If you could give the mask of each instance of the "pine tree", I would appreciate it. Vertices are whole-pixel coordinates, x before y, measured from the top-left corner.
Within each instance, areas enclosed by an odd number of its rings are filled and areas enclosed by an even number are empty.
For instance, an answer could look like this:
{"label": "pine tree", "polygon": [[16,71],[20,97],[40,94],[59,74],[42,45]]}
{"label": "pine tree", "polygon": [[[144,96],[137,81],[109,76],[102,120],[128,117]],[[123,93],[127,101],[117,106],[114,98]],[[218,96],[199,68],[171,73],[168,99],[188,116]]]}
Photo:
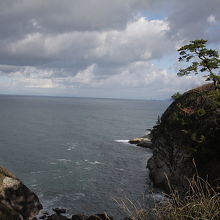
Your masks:
{"label": "pine tree", "polygon": [[177,75],[180,76],[188,75],[192,73],[197,74],[201,72],[208,72],[208,75],[206,75],[206,80],[209,81],[213,81],[215,86],[219,84],[220,84],[220,77],[219,73],[216,73],[216,70],[218,70],[220,66],[220,61],[218,53],[218,51],[210,49],[207,49],[206,46],[207,40],[206,40],[200,39],[202,40],[198,40],[190,41],[190,44],[183,46],[179,49],[178,48],[179,55],[180,53],[179,61],[184,61],[188,62],[192,60],[191,65],[184,69],[180,69]]}

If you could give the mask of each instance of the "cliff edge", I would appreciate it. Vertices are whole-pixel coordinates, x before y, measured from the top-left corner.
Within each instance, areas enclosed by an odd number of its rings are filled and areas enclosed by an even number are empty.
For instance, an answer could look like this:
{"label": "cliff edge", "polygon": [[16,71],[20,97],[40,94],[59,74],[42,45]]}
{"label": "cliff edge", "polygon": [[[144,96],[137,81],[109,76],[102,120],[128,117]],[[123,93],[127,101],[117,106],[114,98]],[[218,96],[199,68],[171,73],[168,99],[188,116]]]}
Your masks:
{"label": "cliff edge", "polygon": [[[220,175],[220,90],[215,88],[213,84],[208,84],[198,88],[188,91],[176,99],[168,108],[164,113],[161,118],[151,132],[153,148],[153,155],[148,162],[148,167],[150,171],[150,176],[155,185],[169,191],[169,186],[168,181],[172,187],[180,191],[184,191],[187,187],[188,183],[187,179],[193,176],[197,172],[202,178],[207,179],[211,184],[216,186],[218,183]],[[196,169],[193,163],[193,158],[196,165]]]}

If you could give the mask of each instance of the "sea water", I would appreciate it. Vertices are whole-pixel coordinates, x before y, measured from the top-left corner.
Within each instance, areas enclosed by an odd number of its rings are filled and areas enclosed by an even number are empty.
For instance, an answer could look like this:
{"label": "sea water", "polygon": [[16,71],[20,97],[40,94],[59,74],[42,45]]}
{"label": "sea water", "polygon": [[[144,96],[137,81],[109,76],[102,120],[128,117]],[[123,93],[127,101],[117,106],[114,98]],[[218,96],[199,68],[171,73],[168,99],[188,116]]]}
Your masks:
{"label": "sea water", "polygon": [[0,165],[5,166],[17,176],[32,190],[37,193],[46,211],[50,211],[54,207],[66,208],[69,213],[79,213],[90,214],[106,212],[114,216],[123,216],[122,212],[115,201],[116,198],[128,198],[134,202],[149,194],[152,189],[149,185],[148,171],[146,167],[147,161],[151,155],[151,150],[128,144],[129,139],[144,135],[146,129],[151,129],[155,124],[159,115],[161,115],[168,105],[169,101],[122,100],[112,99],[74,98],[54,97],[12,96],[1,95],[0,100]]}

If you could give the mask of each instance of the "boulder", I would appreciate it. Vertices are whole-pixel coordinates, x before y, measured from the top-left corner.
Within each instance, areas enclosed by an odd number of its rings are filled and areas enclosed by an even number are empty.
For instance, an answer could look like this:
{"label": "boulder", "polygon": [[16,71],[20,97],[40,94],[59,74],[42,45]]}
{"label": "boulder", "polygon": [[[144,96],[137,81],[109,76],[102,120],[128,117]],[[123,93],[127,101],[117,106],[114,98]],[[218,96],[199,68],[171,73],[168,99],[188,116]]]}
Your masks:
{"label": "boulder", "polygon": [[76,215],[74,215],[72,216],[72,220],[85,220],[89,217],[88,216],[80,214]]}
{"label": "boulder", "polygon": [[92,215],[87,218],[87,220],[113,220],[113,217],[109,216],[105,213],[101,214],[98,214]]}
{"label": "boulder", "polygon": [[65,214],[66,213],[66,209],[60,208],[55,208],[51,209],[57,214],[60,215],[61,214]]}
{"label": "boulder", "polygon": [[[7,213],[12,213],[10,214],[18,217],[13,219],[33,219],[39,212],[42,208],[42,206],[37,196],[21,182],[21,181],[5,168],[0,166],[0,208],[0,219],[4,219],[4,216],[9,214]],[[9,217],[5,219],[10,219]]]}
{"label": "boulder", "polygon": [[52,215],[47,217],[46,220],[71,220],[71,219],[59,214],[54,214]]}

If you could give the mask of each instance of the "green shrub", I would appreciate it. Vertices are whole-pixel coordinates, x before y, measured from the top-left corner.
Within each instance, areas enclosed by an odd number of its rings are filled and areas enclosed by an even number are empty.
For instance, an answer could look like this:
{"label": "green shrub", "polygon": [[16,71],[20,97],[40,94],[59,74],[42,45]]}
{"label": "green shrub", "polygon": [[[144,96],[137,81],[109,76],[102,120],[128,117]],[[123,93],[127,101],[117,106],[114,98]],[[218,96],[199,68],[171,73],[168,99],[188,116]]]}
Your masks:
{"label": "green shrub", "polygon": [[182,94],[178,92],[175,93],[170,97],[174,100],[176,100],[182,96]]}

